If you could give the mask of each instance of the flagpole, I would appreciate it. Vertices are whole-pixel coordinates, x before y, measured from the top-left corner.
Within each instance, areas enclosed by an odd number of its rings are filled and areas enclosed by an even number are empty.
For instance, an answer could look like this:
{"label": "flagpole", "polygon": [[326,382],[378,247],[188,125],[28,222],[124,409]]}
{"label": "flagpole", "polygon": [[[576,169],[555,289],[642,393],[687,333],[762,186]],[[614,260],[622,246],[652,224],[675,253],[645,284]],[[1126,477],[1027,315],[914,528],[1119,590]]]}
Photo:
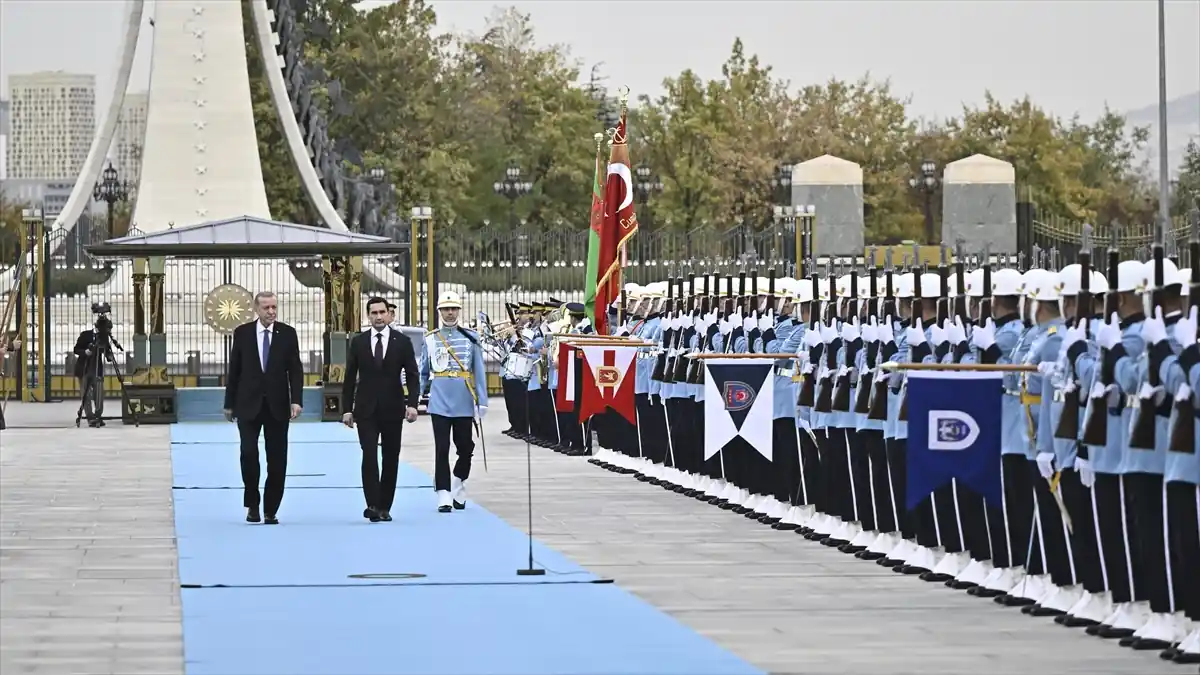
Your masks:
{"label": "flagpole", "polygon": [[915,371],[1002,372],[1038,372],[1038,367],[1034,365],[1020,364],[978,364],[944,363],[909,363],[885,362],[878,367],[884,370]]}

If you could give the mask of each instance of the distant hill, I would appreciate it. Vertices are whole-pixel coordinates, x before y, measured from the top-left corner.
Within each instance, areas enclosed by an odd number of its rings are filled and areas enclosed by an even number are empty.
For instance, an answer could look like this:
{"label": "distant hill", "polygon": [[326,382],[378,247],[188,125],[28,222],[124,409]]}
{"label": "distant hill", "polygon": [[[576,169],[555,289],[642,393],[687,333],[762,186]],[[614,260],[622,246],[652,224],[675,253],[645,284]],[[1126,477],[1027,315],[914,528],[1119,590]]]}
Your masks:
{"label": "distant hill", "polygon": [[[1181,165],[1188,142],[1192,139],[1200,139],[1200,90],[1168,101],[1167,106],[1168,153],[1171,174],[1175,175]],[[1151,175],[1157,175],[1158,150],[1158,104],[1153,104],[1124,113],[1130,126],[1145,126],[1150,128],[1150,140],[1142,158],[1146,162]]]}

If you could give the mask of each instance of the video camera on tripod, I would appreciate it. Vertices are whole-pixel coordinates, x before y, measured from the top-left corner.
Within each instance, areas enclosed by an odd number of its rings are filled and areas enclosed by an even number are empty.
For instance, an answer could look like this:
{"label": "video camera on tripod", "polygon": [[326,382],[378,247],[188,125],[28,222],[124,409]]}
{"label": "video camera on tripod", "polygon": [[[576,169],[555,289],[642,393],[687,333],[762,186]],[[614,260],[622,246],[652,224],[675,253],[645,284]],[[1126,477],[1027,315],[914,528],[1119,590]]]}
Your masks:
{"label": "video camera on tripod", "polygon": [[124,351],[123,347],[112,335],[113,324],[110,317],[111,307],[106,301],[91,304],[91,311],[96,317],[93,329],[93,342],[89,348],[93,355],[103,355],[109,362],[113,361],[112,350],[113,345],[120,351]]}
{"label": "video camera on tripod", "polygon": [[[114,372],[123,390],[126,381],[112,353],[113,346],[124,353],[124,348],[112,335],[113,323],[110,317],[112,307],[106,302],[96,302],[91,305],[91,312],[96,316],[92,333],[92,340],[86,348],[84,363],[77,373],[83,381],[80,406],[77,412],[76,424],[77,428],[86,414],[90,426],[104,426],[104,361],[112,364]],[[135,423],[139,422],[136,408],[134,414]]]}

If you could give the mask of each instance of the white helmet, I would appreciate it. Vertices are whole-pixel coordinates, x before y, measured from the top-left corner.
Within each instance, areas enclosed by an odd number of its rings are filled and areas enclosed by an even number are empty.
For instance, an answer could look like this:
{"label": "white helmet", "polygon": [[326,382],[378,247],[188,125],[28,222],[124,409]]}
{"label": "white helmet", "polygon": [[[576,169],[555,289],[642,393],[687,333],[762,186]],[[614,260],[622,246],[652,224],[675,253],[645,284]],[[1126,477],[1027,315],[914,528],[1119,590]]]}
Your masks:
{"label": "white helmet", "polygon": [[1041,302],[1057,301],[1060,297],[1058,276],[1046,270],[1034,268],[1030,270],[1024,275],[1025,285],[1025,294],[1029,299]]}
{"label": "white helmet", "polygon": [[929,273],[927,272],[920,275],[920,290],[922,298],[928,298],[932,299],[941,297],[941,279],[939,275],[935,273]]}
{"label": "white helmet", "polygon": [[[1163,263],[1163,288],[1176,284],[1186,283],[1186,280],[1181,280],[1178,269],[1176,264],[1169,259],[1164,258]],[[1146,267],[1147,290],[1154,290],[1155,272],[1154,274],[1155,265],[1153,259],[1144,263]]]}
{"label": "white helmet", "polygon": [[451,291],[442,294],[439,300],[437,307],[438,310],[449,308],[462,308],[461,299],[458,293]]}
{"label": "white helmet", "polygon": [[984,270],[981,268],[977,268],[967,273],[964,277],[964,282],[967,297],[976,297],[976,298],[985,296],[983,285]]}
{"label": "white helmet", "polygon": [[913,297],[914,293],[914,273],[908,272],[893,276],[893,291],[895,299],[909,299]]}
{"label": "white helmet", "polygon": [[1141,293],[1150,285],[1146,273],[1148,269],[1144,263],[1134,260],[1119,262],[1116,292],[1130,292]]}
{"label": "white helmet", "polygon": [[991,294],[994,296],[1017,296],[1022,294],[1023,278],[1022,274],[1017,270],[1010,268],[1003,268],[992,272],[991,278],[992,284]]}
{"label": "white helmet", "polygon": [[[867,299],[872,298],[870,284],[870,276],[864,276],[858,278],[857,284],[858,288],[858,297],[861,299]],[[877,278],[876,282],[877,286],[877,295],[878,291],[879,279]]]}
{"label": "white helmet", "polygon": [[1090,292],[1094,294],[1103,294],[1109,291],[1108,281],[1104,275],[1098,271],[1092,269],[1091,276],[1091,283]]}

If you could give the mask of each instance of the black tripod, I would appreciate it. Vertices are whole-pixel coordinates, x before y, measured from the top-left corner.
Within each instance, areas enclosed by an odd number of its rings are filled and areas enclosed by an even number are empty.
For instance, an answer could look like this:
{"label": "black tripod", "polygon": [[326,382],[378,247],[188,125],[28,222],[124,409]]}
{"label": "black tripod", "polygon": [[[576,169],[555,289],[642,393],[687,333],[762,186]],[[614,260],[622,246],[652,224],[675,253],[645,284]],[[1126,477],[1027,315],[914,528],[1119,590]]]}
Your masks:
{"label": "black tripod", "polygon": [[[89,349],[93,353],[88,358],[92,359],[90,365],[91,374],[85,377],[85,384],[75,422],[77,428],[79,427],[90,397],[95,397],[97,412],[94,418],[89,418],[89,422],[101,423],[106,419],[122,419],[123,415],[105,417],[97,411],[102,409],[104,372],[104,361],[110,363],[123,391],[126,383],[120,368],[113,355],[112,348],[113,344],[124,353],[123,347],[112,336],[97,335]],[[140,416],[137,406],[130,405],[130,409],[136,426],[140,426]],[[124,398],[122,395],[122,406]]]}

